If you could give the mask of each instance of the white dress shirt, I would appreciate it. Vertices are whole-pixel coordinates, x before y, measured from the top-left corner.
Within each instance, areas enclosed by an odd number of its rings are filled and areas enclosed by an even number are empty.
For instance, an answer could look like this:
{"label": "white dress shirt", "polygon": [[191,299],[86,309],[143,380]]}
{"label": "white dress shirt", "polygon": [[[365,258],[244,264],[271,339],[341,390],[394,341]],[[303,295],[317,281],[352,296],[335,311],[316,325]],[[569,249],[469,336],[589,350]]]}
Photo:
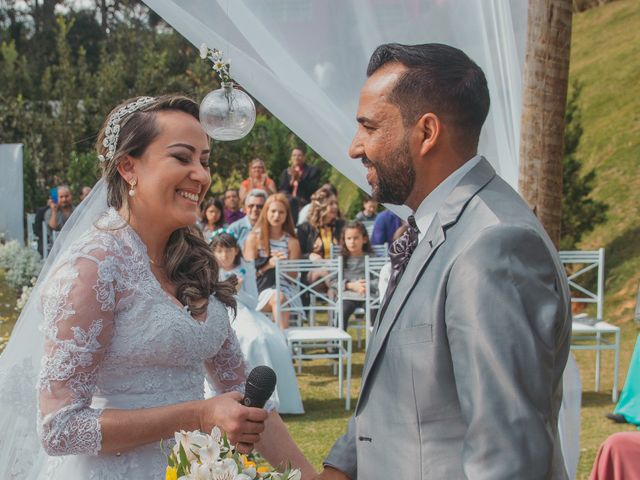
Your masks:
{"label": "white dress shirt", "polygon": [[466,162],[451,174],[441,183],[423,200],[414,214],[415,221],[420,231],[418,238],[418,242],[422,241],[436,214],[451,193],[461,180],[472,168],[478,164],[482,157],[480,155],[476,155]]}

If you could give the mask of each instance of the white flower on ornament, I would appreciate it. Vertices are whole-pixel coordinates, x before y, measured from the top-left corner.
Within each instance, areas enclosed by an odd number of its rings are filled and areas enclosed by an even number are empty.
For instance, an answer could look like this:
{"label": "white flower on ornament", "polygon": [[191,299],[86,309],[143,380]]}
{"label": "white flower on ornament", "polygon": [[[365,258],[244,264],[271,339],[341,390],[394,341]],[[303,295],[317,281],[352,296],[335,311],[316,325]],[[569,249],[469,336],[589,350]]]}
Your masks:
{"label": "white flower on ornament", "polygon": [[205,42],[200,45],[199,52],[200,56],[202,59],[206,59],[208,55],[208,48]]}
{"label": "white flower on ornament", "polygon": [[225,68],[225,62],[220,59],[221,60],[217,60],[213,65],[213,68],[217,73]]}

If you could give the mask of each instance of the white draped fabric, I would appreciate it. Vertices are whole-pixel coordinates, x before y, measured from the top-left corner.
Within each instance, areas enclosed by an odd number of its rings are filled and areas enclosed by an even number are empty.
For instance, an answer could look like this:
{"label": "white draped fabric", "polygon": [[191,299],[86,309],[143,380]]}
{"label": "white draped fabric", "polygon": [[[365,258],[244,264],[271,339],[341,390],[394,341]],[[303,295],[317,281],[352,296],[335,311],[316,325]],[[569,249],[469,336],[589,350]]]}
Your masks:
{"label": "white draped fabric", "polygon": [[232,61],[231,72],[236,81],[324,158],[360,187],[369,192],[364,169],[359,162],[349,160],[347,151],[356,128],[355,115],[359,90],[366,77],[365,72],[369,57],[378,44],[393,42],[412,44],[434,42],[446,43],[462,49],[483,68],[488,80],[492,103],[488,119],[482,133],[480,151],[512,186],[517,187],[519,133],[521,106],[521,81],[526,33],[527,1],[521,0],[329,0],[145,0],[150,7],[197,47],[202,43],[220,49]]}
{"label": "white draped fabric", "polygon": [[0,147],[0,168],[4,174],[0,178],[0,202],[3,206],[0,215],[0,233],[4,233],[7,240],[17,240],[22,244],[24,239],[23,220],[24,216],[23,187],[23,144],[2,144]]}

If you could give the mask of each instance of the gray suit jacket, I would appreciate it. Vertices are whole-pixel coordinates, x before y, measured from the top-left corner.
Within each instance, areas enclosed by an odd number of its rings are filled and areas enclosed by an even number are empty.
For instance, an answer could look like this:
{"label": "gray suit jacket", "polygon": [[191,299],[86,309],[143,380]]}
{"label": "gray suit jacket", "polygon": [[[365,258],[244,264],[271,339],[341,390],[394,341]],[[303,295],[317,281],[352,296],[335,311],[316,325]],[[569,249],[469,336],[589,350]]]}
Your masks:
{"label": "gray suit jacket", "polygon": [[562,375],[568,354],[571,328],[569,294],[564,271],[552,242],[521,197],[483,160],[462,179],[447,200],[416,249],[372,336],[365,361],[360,397],[346,434],[336,442],[325,462],[358,479],[474,479],[566,479],[556,423],[562,395]]}

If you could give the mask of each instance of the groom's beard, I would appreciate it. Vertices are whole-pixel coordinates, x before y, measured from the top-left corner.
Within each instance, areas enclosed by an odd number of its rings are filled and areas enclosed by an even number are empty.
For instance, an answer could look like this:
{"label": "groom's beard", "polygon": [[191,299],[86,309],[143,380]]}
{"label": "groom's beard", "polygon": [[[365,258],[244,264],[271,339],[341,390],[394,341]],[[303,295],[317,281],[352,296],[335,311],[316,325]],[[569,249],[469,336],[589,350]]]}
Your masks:
{"label": "groom's beard", "polygon": [[404,203],[413,189],[415,182],[415,171],[412,164],[410,155],[408,138],[405,136],[398,148],[390,153],[388,161],[380,162],[374,162],[367,158],[364,162],[375,169],[377,181],[371,185],[372,189],[372,197],[379,202],[400,205]]}

